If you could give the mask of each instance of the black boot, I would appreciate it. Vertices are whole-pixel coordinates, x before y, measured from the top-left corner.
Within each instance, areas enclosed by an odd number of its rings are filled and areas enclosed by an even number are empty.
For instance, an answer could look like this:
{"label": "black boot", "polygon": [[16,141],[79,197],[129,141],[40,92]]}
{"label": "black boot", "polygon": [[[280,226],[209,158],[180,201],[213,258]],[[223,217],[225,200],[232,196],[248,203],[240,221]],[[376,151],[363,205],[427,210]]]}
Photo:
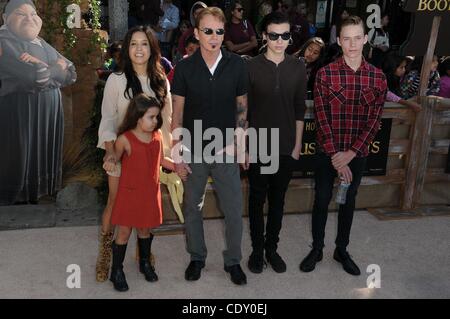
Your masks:
{"label": "black boot", "polygon": [[127,245],[128,244],[121,245],[117,245],[114,240],[112,244],[112,267],[111,272],[110,279],[113,283],[116,290],[122,292],[127,291],[129,288],[123,270],[123,259],[124,261]]}
{"label": "black boot", "polygon": [[153,236],[149,237],[151,238],[138,238],[139,258],[139,268],[140,272],[144,274],[146,280],[150,282],[154,282],[158,280],[158,277],[153,266],[151,264],[149,258]]}

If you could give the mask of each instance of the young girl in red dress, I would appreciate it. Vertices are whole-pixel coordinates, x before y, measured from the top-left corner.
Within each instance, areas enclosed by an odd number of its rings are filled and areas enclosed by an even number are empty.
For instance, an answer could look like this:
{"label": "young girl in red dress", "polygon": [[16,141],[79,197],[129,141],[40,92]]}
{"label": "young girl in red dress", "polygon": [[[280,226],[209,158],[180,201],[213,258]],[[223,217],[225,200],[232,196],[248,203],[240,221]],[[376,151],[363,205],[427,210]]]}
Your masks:
{"label": "young girl in red dress", "polygon": [[[162,135],[160,130],[162,123],[160,104],[156,99],[140,94],[131,100],[122,125],[119,129],[119,136],[114,145],[116,158],[121,159],[122,171],[119,182],[118,191],[112,213],[112,225],[118,225],[115,240],[112,245],[113,258],[110,279],[113,283],[116,290],[121,291],[128,291],[128,286],[123,269],[123,263],[129,238],[134,227],[138,235],[139,263],[139,271],[144,274],[146,280],[152,282],[157,281],[158,277],[149,259],[150,249],[150,229],[160,226],[162,222],[162,214],[161,195],[159,181],[159,175],[160,165],[169,170],[174,170],[174,162],[163,156],[162,147]],[[104,166],[105,170],[110,171],[115,170],[115,163],[107,162]]]}

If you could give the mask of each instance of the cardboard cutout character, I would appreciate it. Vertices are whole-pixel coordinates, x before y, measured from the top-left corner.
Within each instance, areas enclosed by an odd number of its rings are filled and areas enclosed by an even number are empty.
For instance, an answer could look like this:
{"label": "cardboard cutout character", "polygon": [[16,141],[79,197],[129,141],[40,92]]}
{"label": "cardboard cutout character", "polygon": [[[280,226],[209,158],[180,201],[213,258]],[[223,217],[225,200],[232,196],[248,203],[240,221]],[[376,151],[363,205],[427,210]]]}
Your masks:
{"label": "cardboard cutout character", "polygon": [[0,29],[0,133],[2,152],[0,159],[0,205],[7,205],[19,202],[36,202],[42,195],[53,195],[61,187],[62,171],[62,153],[64,122],[60,88],[76,81],[75,66],[39,36],[43,21],[37,14],[33,2],[29,0],[10,0],[6,6],[3,18],[5,23]]}

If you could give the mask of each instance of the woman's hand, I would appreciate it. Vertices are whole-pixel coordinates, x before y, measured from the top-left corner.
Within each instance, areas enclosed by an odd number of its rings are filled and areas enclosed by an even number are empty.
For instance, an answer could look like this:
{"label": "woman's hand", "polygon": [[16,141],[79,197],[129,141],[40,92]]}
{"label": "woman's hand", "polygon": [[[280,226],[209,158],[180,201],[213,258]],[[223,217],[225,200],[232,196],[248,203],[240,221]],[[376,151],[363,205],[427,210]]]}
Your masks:
{"label": "woman's hand", "polygon": [[108,162],[104,162],[103,167],[103,169],[107,172],[111,173],[115,171],[116,170],[116,166],[117,166],[115,163],[111,162],[106,161]]}

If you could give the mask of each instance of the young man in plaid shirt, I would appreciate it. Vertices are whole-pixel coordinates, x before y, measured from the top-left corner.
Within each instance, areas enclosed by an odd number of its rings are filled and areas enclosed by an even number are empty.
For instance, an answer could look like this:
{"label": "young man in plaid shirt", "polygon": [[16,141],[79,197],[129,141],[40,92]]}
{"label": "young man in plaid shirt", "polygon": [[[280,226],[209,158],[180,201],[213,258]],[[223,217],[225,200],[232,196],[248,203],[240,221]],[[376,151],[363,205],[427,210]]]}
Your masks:
{"label": "young man in plaid shirt", "polygon": [[355,276],[360,275],[360,270],[346,250],[349,240],[355,205],[357,190],[360,184],[370,145],[379,128],[387,87],[386,79],[382,71],[367,63],[362,56],[363,45],[368,41],[363,22],[359,17],[351,16],[342,22],[338,40],[344,55],[318,71],[314,89],[315,115],[318,147],[317,164],[315,175],[315,198],[312,216],[312,222],[313,248],[300,265],[300,269],[306,273],[314,270],[316,263],[322,259],[328,206],[332,197],[333,185],[336,176],[351,184],[346,194],[346,203],[339,206],[338,221],[338,231],[335,243],[334,259],[341,263],[346,272]]}

